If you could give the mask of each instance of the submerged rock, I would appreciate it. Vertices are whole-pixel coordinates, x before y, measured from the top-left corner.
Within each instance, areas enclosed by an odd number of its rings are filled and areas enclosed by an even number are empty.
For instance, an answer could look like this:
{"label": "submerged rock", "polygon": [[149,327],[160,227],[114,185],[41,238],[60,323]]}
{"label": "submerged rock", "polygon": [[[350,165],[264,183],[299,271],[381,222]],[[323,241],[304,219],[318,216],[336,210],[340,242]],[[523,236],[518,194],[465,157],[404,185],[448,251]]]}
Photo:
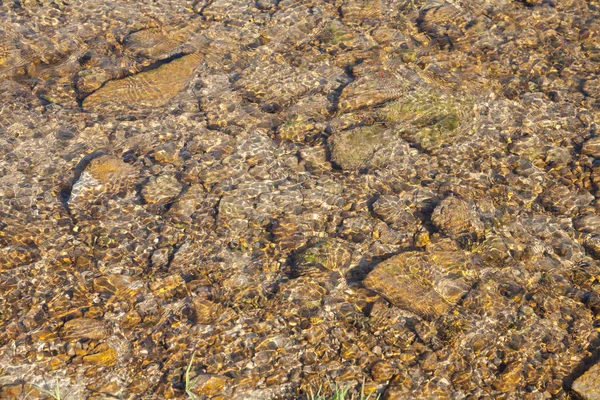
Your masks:
{"label": "submerged rock", "polygon": [[377,265],[364,281],[366,287],[377,292],[397,307],[413,312],[423,318],[429,320],[435,319],[450,311],[451,309],[470,288],[470,283],[474,281],[473,266],[465,253],[458,251],[451,251],[430,253],[408,252],[395,256]]}
{"label": "submerged rock", "polygon": [[118,361],[118,355],[116,350],[111,348],[106,348],[108,349],[89,355],[83,356],[83,362],[85,363],[103,367],[110,367],[115,365]]}
{"label": "submerged rock", "polygon": [[468,22],[460,9],[449,3],[440,3],[422,10],[418,22],[419,28],[439,41],[442,46],[452,47],[457,45],[456,40],[464,34],[463,29]]}
{"label": "submerged rock", "polygon": [[469,204],[468,202],[453,196],[450,196],[442,201],[435,209],[431,217],[433,224],[444,233],[453,238],[458,238],[462,235],[468,235],[476,239],[483,237],[485,227],[478,215],[473,204]]}
{"label": "submerged rock", "polygon": [[596,234],[600,233],[600,216],[595,214],[586,215],[581,217],[574,220],[573,224],[576,230],[586,233]]}
{"label": "submerged rock", "polygon": [[84,110],[97,112],[108,111],[116,111],[120,109],[136,110],[146,107],[159,107],[166,104],[187,86],[202,59],[201,55],[194,53],[174,60],[155,69],[137,74],[123,79],[109,81],[82,101]]}
{"label": "submerged rock", "polygon": [[389,124],[393,124],[403,137],[408,141],[417,145],[427,151],[434,151],[451,144],[461,137],[467,127],[474,122],[469,99],[451,96],[447,94],[429,91],[425,88],[410,93],[398,100],[387,104],[379,111],[381,117]]}
{"label": "submerged rock", "polygon": [[360,127],[334,134],[330,139],[332,161],[345,170],[357,170],[368,165],[368,164],[376,150],[381,144],[383,128],[378,126],[367,126]]}
{"label": "submerged rock", "polygon": [[102,193],[113,192],[118,192],[122,186],[128,184],[134,174],[135,170],[128,164],[113,156],[107,155],[102,156],[92,159],[89,163],[73,186],[70,195],[69,202],[70,206],[87,200],[84,199],[96,196]]}
{"label": "submerged rock", "polygon": [[170,202],[178,196],[181,191],[183,186],[177,179],[177,178],[171,175],[159,175],[161,176],[151,178],[149,182],[142,188],[142,195],[146,203],[163,205]]}
{"label": "submerged rock", "polygon": [[373,212],[384,221],[392,228],[399,230],[407,229],[407,230],[412,231],[417,229],[419,224],[417,220],[413,215],[410,202],[402,200],[396,196],[386,195],[377,199],[373,204]]}
{"label": "submerged rock", "polygon": [[219,393],[224,389],[226,384],[230,383],[226,377],[222,376],[214,375],[202,374],[193,378],[191,382],[191,386],[190,390],[194,393],[200,395],[204,395],[213,396]]}
{"label": "submerged rock", "polygon": [[77,318],[66,322],[61,331],[61,336],[68,340],[93,339],[97,340],[106,338],[109,336],[109,332],[102,321],[88,318]]}
{"label": "submerged rock", "polygon": [[600,399],[600,364],[596,364],[588,370],[573,383],[572,387],[575,392],[581,396],[585,400],[596,400]]}

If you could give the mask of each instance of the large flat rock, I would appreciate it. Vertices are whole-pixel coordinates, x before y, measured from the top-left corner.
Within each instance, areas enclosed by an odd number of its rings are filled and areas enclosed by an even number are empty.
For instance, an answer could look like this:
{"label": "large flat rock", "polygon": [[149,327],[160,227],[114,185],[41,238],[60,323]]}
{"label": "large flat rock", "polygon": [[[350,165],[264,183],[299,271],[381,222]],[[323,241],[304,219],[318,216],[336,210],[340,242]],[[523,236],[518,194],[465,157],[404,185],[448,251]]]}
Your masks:
{"label": "large flat rock", "polygon": [[473,280],[473,267],[465,253],[461,251],[439,251],[431,253],[408,252],[397,255],[377,265],[364,281],[366,287],[377,292],[388,300],[394,305],[412,312],[428,320],[434,319],[448,312],[469,289]]}
{"label": "large flat rock", "polygon": [[583,399],[588,400],[600,400],[600,363],[598,363],[592,367],[584,374],[580,377],[574,382],[572,387],[574,391],[580,395]]}
{"label": "large flat rock", "polygon": [[166,104],[187,86],[202,58],[199,54],[193,53],[174,60],[157,68],[121,79],[110,81],[86,98],[83,103],[83,109],[98,112],[106,112],[118,109],[136,109],[140,107],[159,107]]}

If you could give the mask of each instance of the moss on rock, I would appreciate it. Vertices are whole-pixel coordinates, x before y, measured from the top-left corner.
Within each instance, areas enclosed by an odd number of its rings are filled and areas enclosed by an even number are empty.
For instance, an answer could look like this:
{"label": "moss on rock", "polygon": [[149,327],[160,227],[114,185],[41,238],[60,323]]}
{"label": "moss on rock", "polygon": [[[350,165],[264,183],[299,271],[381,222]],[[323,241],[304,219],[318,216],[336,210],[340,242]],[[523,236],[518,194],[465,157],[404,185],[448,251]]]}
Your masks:
{"label": "moss on rock", "polygon": [[386,105],[380,109],[380,118],[388,124],[397,126],[401,132],[408,140],[417,144],[423,149],[431,151],[447,145],[459,135],[466,119],[469,109],[469,101],[462,100],[443,94],[428,92],[418,91]]}

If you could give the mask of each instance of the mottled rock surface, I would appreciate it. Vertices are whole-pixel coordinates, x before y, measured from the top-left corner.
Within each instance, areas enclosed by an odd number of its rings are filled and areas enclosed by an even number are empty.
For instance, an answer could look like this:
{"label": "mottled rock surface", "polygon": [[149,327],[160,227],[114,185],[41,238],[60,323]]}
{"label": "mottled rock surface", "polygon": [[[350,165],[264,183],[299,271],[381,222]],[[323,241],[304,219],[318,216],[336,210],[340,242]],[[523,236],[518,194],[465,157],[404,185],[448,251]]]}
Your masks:
{"label": "mottled rock surface", "polygon": [[411,311],[428,320],[437,318],[449,312],[450,310],[470,288],[470,284],[475,280],[468,275],[475,275],[476,270],[463,252],[444,252],[428,254],[417,252],[407,252],[391,258],[377,265],[364,281],[365,286],[381,294],[397,307]]}
{"label": "mottled rock surface", "polygon": [[445,234],[452,237],[457,238],[463,235],[469,235],[475,238],[483,236],[485,227],[483,223],[479,218],[474,205],[455,197],[448,197],[441,202],[433,211],[431,219],[435,226]]}
{"label": "mottled rock surface", "polygon": [[175,96],[185,88],[202,59],[199,54],[189,54],[152,70],[121,79],[109,81],[82,101],[84,110],[102,112],[100,111],[123,110],[127,108],[158,107],[166,104]]}
{"label": "mottled rock surface", "polygon": [[593,366],[588,370],[580,377],[573,383],[573,390],[582,397],[586,400],[595,400],[600,399],[600,364],[598,364]]}

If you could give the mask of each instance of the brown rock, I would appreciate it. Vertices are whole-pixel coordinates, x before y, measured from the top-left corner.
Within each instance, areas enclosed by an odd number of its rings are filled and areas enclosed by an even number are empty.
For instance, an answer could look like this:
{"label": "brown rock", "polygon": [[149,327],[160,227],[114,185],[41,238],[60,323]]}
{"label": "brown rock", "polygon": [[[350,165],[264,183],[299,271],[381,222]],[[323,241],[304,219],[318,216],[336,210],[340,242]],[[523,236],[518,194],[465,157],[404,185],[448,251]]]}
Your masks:
{"label": "brown rock", "polygon": [[360,350],[357,345],[351,343],[345,342],[344,341],[341,345],[340,352],[340,356],[344,359],[348,360],[352,360],[358,358]]}
{"label": "brown rock", "polygon": [[158,204],[160,205],[169,203],[178,196],[182,188],[182,184],[177,179],[177,178],[171,175],[162,175],[155,178],[151,178],[149,182],[146,184],[142,190],[142,194],[146,202],[152,204]]}
{"label": "brown rock", "polygon": [[110,333],[102,321],[88,318],[75,318],[65,323],[61,330],[61,335],[64,339],[71,340],[87,339],[100,340],[108,337]]}
{"label": "brown rock", "polygon": [[350,264],[352,254],[348,246],[342,240],[328,240],[316,242],[313,246],[309,247],[302,253],[297,262],[299,264],[317,264],[331,271],[344,271]]}
{"label": "brown rock", "polygon": [[461,25],[467,24],[465,20],[462,16],[460,10],[448,3],[442,3],[440,4],[423,10],[418,21],[419,28],[431,36],[439,40],[441,45],[449,45],[462,35]]}
{"label": "brown rock", "polygon": [[112,366],[116,364],[118,360],[117,351],[111,348],[107,348],[106,350],[91,355],[83,356],[83,362],[94,365],[103,367],[107,367]]}
{"label": "brown rock", "polygon": [[78,73],[75,81],[75,85],[78,92],[83,93],[90,93],[100,88],[104,82],[106,82],[110,77],[106,71],[97,67],[84,70]]}
{"label": "brown rock", "polygon": [[90,162],[85,170],[85,172],[89,173],[91,177],[101,182],[114,182],[130,173],[132,169],[130,165],[115,157],[108,155],[104,155],[94,159]]}
{"label": "brown rock", "polygon": [[[0,397],[4,399],[15,399],[20,398],[27,393],[31,396],[40,396],[37,398],[43,398],[41,392],[34,387],[28,388],[31,390],[26,390],[23,383],[19,382],[4,384],[0,387]],[[31,386],[30,384],[26,386]]]}
{"label": "brown rock", "polygon": [[69,204],[77,208],[87,209],[91,199],[101,193],[118,193],[129,185],[134,174],[134,170],[131,166],[120,159],[110,155],[103,155],[92,160],[88,165],[72,188]]}
{"label": "brown rock", "polygon": [[579,218],[575,219],[573,223],[574,227],[579,231],[586,233],[591,233],[595,234],[600,233],[600,216],[595,214],[590,214]]}
{"label": "brown rock", "polygon": [[266,378],[265,383],[269,386],[273,385],[277,385],[285,383],[288,379],[288,375],[287,371],[280,370],[275,373],[270,375]]}
{"label": "brown rock", "polygon": [[377,265],[364,281],[366,287],[379,293],[396,306],[413,312],[426,319],[434,319],[449,311],[452,305],[456,304],[463,294],[467,292],[473,279],[470,275],[472,268],[464,253],[459,251],[438,251],[428,254],[417,252],[406,252],[391,258]]}
{"label": "brown rock", "polygon": [[600,77],[595,76],[597,77],[595,77],[591,79],[586,79],[583,85],[583,91],[589,96],[597,99],[600,98]]}
{"label": "brown rock", "polygon": [[600,400],[600,363],[597,363],[588,370],[574,382],[572,387],[574,391],[580,395],[584,400]]}
{"label": "brown rock", "polygon": [[415,229],[419,226],[409,207],[395,196],[385,195],[379,198],[373,205],[373,212],[391,227],[396,229]]}
{"label": "brown rock", "polygon": [[391,386],[386,389],[382,398],[384,400],[409,400],[416,399],[415,397],[410,395],[408,389],[400,387],[395,386]]}
{"label": "brown rock", "polygon": [[16,267],[33,263],[39,256],[39,252],[36,247],[16,246],[7,246],[9,247],[0,248],[0,273]]}
{"label": "brown rock", "polygon": [[220,309],[219,305],[208,300],[204,299],[194,298],[193,302],[195,322],[198,324],[209,324],[215,321],[215,320],[220,314]]}
{"label": "brown rock", "polygon": [[123,386],[117,382],[113,381],[109,381],[109,382],[102,383],[98,386],[94,385],[93,389],[89,388],[94,392],[108,394],[117,397],[119,393],[123,388]]}
{"label": "brown rock", "polygon": [[164,278],[158,279],[152,283],[150,287],[155,295],[160,298],[167,299],[186,292],[185,282],[180,275],[171,275]]}
{"label": "brown rock", "polygon": [[130,393],[136,394],[141,393],[148,389],[150,385],[150,384],[147,379],[146,379],[139,377],[140,378],[135,378],[129,386],[128,389]]}
{"label": "brown rock", "polygon": [[414,81],[418,79],[410,69],[402,67],[392,72],[378,67],[370,68],[366,65],[363,71],[354,71],[360,76],[346,87],[342,93],[339,100],[339,109],[343,111],[350,111],[380,104],[399,98],[407,93],[411,87],[415,84]]}
{"label": "brown rock", "polygon": [[135,109],[141,107],[159,107],[166,104],[181,91],[185,88],[201,61],[201,56],[197,54],[191,54],[172,61],[156,69],[141,73],[122,79],[110,81],[86,98],[83,103],[83,109],[94,111],[111,111],[115,109]]}
{"label": "brown rock", "polygon": [[201,395],[212,396],[217,394],[223,390],[225,386],[228,382],[228,378],[218,375],[205,374],[201,374],[193,378],[191,385],[191,391],[196,394]]}
{"label": "brown rock", "polygon": [[181,157],[179,156],[179,152],[176,146],[170,143],[161,145],[155,149],[154,154],[154,159],[158,162],[162,164],[166,164],[168,163],[172,164],[177,165],[181,164]]}
{"label": "brown rock", "polygon": [[178,29],[177,27],[171,26],[161,29],[149,28],[136,31],[126,36],[124,40],[125,48],[130,52],[137,56],[141,56],[153,59],[158,59],[165,58],[175,53],[178,48],[187,38],[193,31],[193,24],[191,29],[188,27]]}
{"label": "brown rock", "polygon": [[353,129],[334,134],[330,139],[332,147],[332,160],[344,170],[354,170],[359,169],[367,165],[376,149],[381,145],[382,133],[382,128],[375,126],[368,126]]}
{"label": "brown rock", "polygon": [[432,221],[438,228],[449,236],[454,238],[462,235],[469,234],[476,238],[483,236],[485,227],[479,218],[472,205],[465,201],[456,197],[452,196],[443,200],[435,209],[432,216]]}
{"label": "brown rock", "polygon": [[374,381],[378,382],[382,382],[390,380],[394,375],[397,371],[396,367],[392,362],[388,361],[377,361],[371,368],[371,374]]}
{"label": "brown rock", "polygon": [[522,376],[522,364],[519,362],[513,362],[507,366],[501,374],[499,374],[493,384],[493,388],[499,391],[504,392],[512,392],[521,384]]}
{"label": "brown rock", "polygon": [[600,137],[593,137],[585,142],[582,147],[582,154],[583,154],[594,157],[595,158],[600,158]]}
{"label": "brown rock", "polygon": [[438,358],[435,352],[431,352],[427,354],[426,354],[423,359],[421,365],[422,368],[427,371],[433,371],[437,369],[438,367]]}
{"label": "brown rock", "polygon": [[122,275],[108,275],[104,276],[101,276],[93,280],[93,284],[94,290],[105,296],[109,297],[113,295],[122,300],[128,300],[134,297],[143,289],[144,285],[141,281],[133,277]]}

